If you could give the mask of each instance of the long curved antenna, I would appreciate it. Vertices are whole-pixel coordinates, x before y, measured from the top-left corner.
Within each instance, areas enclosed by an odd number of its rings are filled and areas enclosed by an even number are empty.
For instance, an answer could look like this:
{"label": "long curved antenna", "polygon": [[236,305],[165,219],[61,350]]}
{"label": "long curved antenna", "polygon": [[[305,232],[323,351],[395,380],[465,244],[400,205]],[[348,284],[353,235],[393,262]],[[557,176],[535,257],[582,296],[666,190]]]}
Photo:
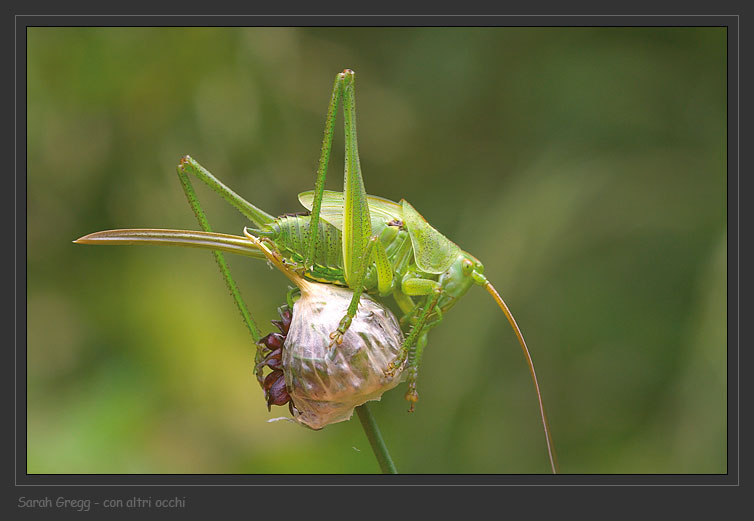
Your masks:
{"label": "long curved antenna", "polygon": [[535,386],[547,445],[550,464],[553,474],[558,474],[558,467],[553,446],[548,422],[546,416],[539,386],[532,359],[520,329],[506,304],[490,282],[486,281],[484,285],[485,289],[490,293],[504,313],[507,319],[514,331],[522,348]]}

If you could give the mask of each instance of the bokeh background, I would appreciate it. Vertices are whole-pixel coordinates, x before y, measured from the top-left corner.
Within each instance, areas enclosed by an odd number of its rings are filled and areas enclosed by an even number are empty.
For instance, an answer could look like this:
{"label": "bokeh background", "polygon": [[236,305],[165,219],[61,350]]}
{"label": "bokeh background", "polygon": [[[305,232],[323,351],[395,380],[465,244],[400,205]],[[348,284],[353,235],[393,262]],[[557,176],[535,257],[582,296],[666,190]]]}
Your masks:
{"label": "bokeh background", "polygon": [[[180,156],[190,154],[242,195],[273,214],[299,210],[296,194],[312,188],[333,76],[347,66],[356,70],[360,154],[368,192],[396,200],[405,197],[437,228],[485,263],[486,272],[517,316],[534,358],[563,473],[727,473],[726,356],[726,33],[724,28],[29,28],[28,33],[28,229],[28,437],[28,473],[371,473],[379,470],[357,419],[314,432],[285,421],[266,421],[287,414],[285,407],[268,412],[251,370],[254,349],[209,252],[176,248],[80,246],[70,241],[96,230],[129,227],[197,228],[174,171]],[[533,385],[515,337],[491,298],[478,287],[467,295],[430,335],[419,382],[420,399],[415,414],[408,414],[402,386],[372,406],[399,471],[406,473],[546,473],[549,468]],[[287,289],[287,280],[258,261],[228,258],[253,315],[267,332]],[[198,189],[215,230],[240,234],[245,220],[209,190]],[[327,188],[339,190],[342,183],[342,129],[339,123]]]}

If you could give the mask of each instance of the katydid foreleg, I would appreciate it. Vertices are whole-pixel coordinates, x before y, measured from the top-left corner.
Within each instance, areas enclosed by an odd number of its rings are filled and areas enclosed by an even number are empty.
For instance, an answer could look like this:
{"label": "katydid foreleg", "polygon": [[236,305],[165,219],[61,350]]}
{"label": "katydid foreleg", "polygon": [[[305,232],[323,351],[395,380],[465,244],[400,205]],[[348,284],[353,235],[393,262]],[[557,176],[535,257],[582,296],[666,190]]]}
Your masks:
{"label": "katydid foreleg", "polygon": [[414,403],[418,401],[418,394],[416,390],[416,384],[418,377],[418,370],[422,359],[423,351],[427,344],[428,332],[443,320],[443,314],[439,306],[434,306],[434,312],[432,315],[433,319],[425,324],[420,335],[416,343],[413,347],[409,347],[407,358],[408,358],[408,364],[407,379],[408,389],[406,395],[406,399],[411,402],[409,412],[413,412],[414,408]]}
{"label": "katydid foreleg", "polygon": [[407,376],[408,389],[405,396],[410,403],[409,413],[414,411],[414,403],[418,402],[418,394],[416,390],[416,382],[418,378],[418,368],[421,362],[422,354],[427,342],[428,331],[430,327],[426,326],[419,337],[414,347],[410,348],[408,354],[408,365]]}
{"label": "katydid foreleg", "polygon": [[[409,388],[405,398],[412,403],[409,412],[413,412],[413,404],[419,399],[416,390],[416,381],[418,374],[418,366],[421,360],[423,349],[426,344],[426,336],[429,329],[441,319],[441,314],[438,319],[428,323],[429,318],[435,311],[435,316],[439,310],[436,306],[443,292],[442,286],[434,281],[424,281],[432,284],[420,284],[421,289],[426,291],[427,297],[424,308],[417,308],[419,315],[409,334],[404,341],[397,357],[388,366],[385,372],[386,376],[392,376],[397,368],[402,366],[405,359],[409,357],[408,384]],[[422,279],[409,279],[415,282]]]}

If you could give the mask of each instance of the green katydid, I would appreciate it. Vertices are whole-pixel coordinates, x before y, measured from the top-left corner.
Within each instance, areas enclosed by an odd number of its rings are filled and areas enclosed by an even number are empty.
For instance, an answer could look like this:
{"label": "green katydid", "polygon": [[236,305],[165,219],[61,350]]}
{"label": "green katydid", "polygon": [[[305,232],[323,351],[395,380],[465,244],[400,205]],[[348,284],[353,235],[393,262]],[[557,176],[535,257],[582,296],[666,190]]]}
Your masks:
{"label": "green katydid", "polygon": [[[390,375],[407,361],[408,399],[411,412],[418,397],[416,386],[419,367],[430,329],[441,322],[444,314],[475,284],[484,287],[500,307],[513,329],[525,356],[535,387],[552,470],[556,472],[554,452],[537,378],[531,357],[521,332],[506,304],[483,274],[483,265],[435,229],[405,199],[398,203],[366,194],[359,160],[356,127],[354,72],[348,69],[336,75],[329,105],[314,190],[299,195],[299,201],[308,211],[274,217],[248,202],[225,185],[188,155],[183,158],[177,168],[181,185],[204,232],[148,229],[113,230],[86,235],[75,242],[93,244],[168,244],[212,249],[228,287],[255,342],[260,340],[259,331],[247,309],[225,262],[222,251],[264,259],[259,244],[264,243],[277,254],[288,269],[309,280],[348,287],[354,293],[350,304],[337,329],[331,333],[330,356],[334,353],[355,316],[363,291],[382,297],[392,296],[403,313],[401,323],[411,327],[398,355],[385,372]],[[195,177],[213,189],[254,224],[254,228],[244,228],[245,237],[213,233],[191,185],[190,176]],[[335,192],[324,189],[337,111],[342,103],[345,134],[344,192]]]}

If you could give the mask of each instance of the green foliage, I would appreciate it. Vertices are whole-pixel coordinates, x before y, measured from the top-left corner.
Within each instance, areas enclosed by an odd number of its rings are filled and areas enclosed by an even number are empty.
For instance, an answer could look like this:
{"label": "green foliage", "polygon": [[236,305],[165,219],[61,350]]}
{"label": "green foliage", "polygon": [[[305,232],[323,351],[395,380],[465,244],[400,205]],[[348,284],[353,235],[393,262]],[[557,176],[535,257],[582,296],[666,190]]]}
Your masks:
{"label": "green foliage", "polygon": [[[348,66],[358,73],[358,125],[361,162],[367,192],[394,200],[406,197],[435,228],[485,263],[486,274],[511,307],[531,348],[563,473],[724,473],[727,469],[726,349],[727,281],[726,188],[726,33],[722,28],[216,28],[30,28],[28,40],[28,472],[33,473],[129,472],[256,473],[355,473],[379,471],[357,420],[313,432],[287,422],[265,422],[284,413],[268,413],[252,371],[254,348],[208,252],[181,249],[77,246],[70,241],[94,230],[125,227],[197,228],[174,171],[180,156],[190,154],[251,202],[273,214],[301,210],[295,195],[313,187],[332,75]],[[419,381],[420,401],[413,415],[407,414],[401,386],[372,407],[399,471],[409,473],[547,473],[548,463],[534,390],[513,333],[486,292],[474,288],[430,335]],[[287,281],[257,260],[235,257],[227,260],[257,323],[268,324],[286,295]],[[215,230],[239,235],[246,222],[208,189],[196,187]],[[342,132],[337,129],[328,189],[341,190]]]}

